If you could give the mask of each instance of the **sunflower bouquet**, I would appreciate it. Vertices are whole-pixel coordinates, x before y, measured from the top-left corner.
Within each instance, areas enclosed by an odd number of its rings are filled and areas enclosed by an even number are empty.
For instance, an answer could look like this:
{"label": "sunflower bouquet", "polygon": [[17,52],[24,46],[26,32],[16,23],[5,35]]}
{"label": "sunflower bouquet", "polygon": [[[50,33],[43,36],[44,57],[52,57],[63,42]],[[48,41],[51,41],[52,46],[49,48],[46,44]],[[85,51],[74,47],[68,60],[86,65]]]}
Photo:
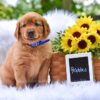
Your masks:
{"label": "sunflower bouquet", "polygon": [[80,18],[76,21],[75,25],[72,26],[67,29],[63,32],[59,32],[57,37],[56,37],[52,43],[53,43],[53,47],[54,53],[52,57],[52,63],[51,61],[50,71],[51,81],[61,81],[61,82],[67,79],[66,76],[66,66],[65,55],[67,54],[82,53],[87,52],[91,52],[93,55],[93,64],[95,80],[100,81],[100,23],[95,21],[90,17],[87,17],[85,16]]}
{"label": "sunflower bouquet", "polygon": [[84,16],[84,17],[79,18],[73,26],[68,28],[68,29],[63,32],[63,34],[59,34],[62,32],[59,32],[58,36],[53,42],[53,47],[54,51],[63,52],[61,53],[68,54],[79,53],[88,52],[92,52],[92,54],[96,56],[100,55],[100,23],[97,22],[93,20],[90,16],[88,17]]}

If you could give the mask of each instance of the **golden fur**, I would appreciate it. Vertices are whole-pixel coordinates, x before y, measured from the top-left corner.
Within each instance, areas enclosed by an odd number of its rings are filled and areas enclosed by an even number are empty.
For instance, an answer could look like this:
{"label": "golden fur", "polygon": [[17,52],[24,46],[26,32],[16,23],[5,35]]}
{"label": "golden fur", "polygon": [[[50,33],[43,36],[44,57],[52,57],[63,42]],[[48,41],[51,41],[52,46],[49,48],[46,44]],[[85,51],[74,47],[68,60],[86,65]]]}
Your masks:
{"label": "golden fur", "polygon": [[[4,85],[11,86],[16,85],[17,88],[21,88],[26,87],[24,86],[28,84],[32,84],[36,83],[39,84],[43,84],[47,83],[48,73],[49,68],[50,64],[50,60],[52,53],[51,44],[52,43],[48,42],[42,45],[35,47],[31,47],[30,44],[37,42],[41,40],[47,39],[48,35],[50,32],[49,26],[44,18],[38,14],[34,12],[31,12],[26,14],[21,18],[20,18],[17,24],[16,31],[15,30],[15,35],[17,39],[16,43],[12,46],[8,52],[6,59],[4,63],[1,68],[0,73],[1,80]],[[31,33],[29,38],[28,36],[28,32],[30,31],[34,31],[34,35],[32,34]]]}

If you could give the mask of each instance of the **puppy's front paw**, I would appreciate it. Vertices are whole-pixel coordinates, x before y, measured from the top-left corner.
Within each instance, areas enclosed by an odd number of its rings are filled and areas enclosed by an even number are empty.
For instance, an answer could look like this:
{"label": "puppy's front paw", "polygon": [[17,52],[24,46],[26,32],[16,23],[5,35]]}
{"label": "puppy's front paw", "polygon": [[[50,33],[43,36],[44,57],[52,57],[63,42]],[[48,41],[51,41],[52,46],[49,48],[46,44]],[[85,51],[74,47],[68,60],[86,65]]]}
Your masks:
{"label": "puppy's front paw", "polygon": [[41,85],[46,85],[48,83],[47,80],[42,80],[40,81],[39,79],[38,84]]}
{"label": "puppy's front paw", "polygon": [[18,89],[23,89],[26,85],[26,83],[24,82],[20,82],[16,83],[17,90]]}

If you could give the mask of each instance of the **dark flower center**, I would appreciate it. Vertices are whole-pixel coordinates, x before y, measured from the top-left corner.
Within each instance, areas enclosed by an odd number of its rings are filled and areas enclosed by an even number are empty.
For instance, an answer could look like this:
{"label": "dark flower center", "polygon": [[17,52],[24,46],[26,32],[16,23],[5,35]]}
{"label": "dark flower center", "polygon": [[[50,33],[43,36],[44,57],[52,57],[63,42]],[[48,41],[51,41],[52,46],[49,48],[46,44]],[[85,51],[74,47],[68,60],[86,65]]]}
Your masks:
{"label": "dark flower center", "polygon": [[78,47],[81,49],[85,49],[87,46],[87,44],[85,40],[82,40],[78,43]]}
{"label": "dark flower center", "polygon": [[97,34],[100,35],[100,30],[97,30]]}
{"label": "dark flower center", "polygon": [[72,46],[71,42],[72,44],[72,40],[70,38],[68,41],[68,46],[71,47]]}
{"label": "dark flower center", "polygon": [[89,25],[88,24],[85,24],[81,25],[81,27],[89,29]]}
{"label": "dark flower center", "polygon": [[93,43],[91,44],[95,43],[96,39],[93,35],[89,36],[88,39]]}
{"label": "dark flower center", "polygon": [[80,35],[80,32],[75,32],[74,31],[73,36],[77,38],[80,37],[81,33]]}

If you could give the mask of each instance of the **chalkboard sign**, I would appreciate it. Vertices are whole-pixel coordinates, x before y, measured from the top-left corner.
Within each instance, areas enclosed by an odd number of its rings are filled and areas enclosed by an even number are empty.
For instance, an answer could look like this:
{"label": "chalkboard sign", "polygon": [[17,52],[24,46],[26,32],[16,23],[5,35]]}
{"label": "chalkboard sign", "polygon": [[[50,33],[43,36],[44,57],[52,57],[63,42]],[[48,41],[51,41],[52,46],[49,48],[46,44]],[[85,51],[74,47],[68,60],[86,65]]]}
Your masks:
{"label": "chalkboard sign", "polygon": [[93,81],[93,74],[92,59],[90,51],[89,53],[84,53],[74,54],[70,54],[66,55],[66,65],[67,69],[66,67],[67,71],[67,81],[70,82],[76,82],[89,81]]}

